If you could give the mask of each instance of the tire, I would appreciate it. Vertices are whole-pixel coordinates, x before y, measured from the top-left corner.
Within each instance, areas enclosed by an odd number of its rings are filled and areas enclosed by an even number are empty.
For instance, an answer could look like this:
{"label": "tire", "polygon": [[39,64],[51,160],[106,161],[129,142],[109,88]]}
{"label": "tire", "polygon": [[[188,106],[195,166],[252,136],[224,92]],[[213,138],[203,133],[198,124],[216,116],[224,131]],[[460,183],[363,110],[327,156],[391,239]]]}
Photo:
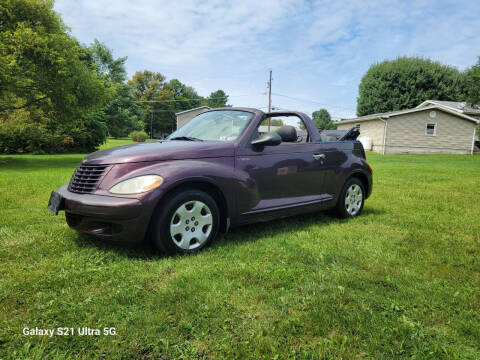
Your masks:
{"label": "tire", "polygon": [[155,212],[152,218],[151,225],[151,238],[155,246],[160,250],[168,254],[183,253],[194,253],[199,251],[208,246],[218,233],[220,217],[219,209],[214,199],[208,194],[200,190],[186,189],[167,196]]}
{"label": "tire", "polygon": [[357,178],[354,177],[347,180],[343,186],[338,200],[336,205],[335,212],[340,218],[350,218],[358,216],[362,212],[364,204],[365,198],[365,190],[363,185],[361,181]]}

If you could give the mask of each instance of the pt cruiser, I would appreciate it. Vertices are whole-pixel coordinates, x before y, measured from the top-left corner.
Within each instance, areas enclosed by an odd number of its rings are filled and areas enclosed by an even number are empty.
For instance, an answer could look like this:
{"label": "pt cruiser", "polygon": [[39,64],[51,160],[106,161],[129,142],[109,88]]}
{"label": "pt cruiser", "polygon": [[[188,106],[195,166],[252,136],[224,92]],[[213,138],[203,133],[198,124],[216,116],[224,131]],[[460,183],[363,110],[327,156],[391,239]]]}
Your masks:
{"label": "pt cruiser", "polygon": [[[308,212],[332,209],[341,217],[346,218],[358,216],[372,190],[372,169],[366,161],[364,149],[357,140],[358,130],[354,128],[335,137],[320,133],[307,115],[299,112],[279,112],[265,113],[257,109],[243,108],[221,108],[202,113],[162,141],[127,145],[95,152],[85,157],[74,173],[69,183],[52,192],[48,208],[55,214],[64,209],[68,225],[75,230],[105,238],[130,242],[141,241],[148,236],[160,250],[169,253],[189,253],[199,251],[210,243],[220,231],[226,232],[229,228]],[[298,132],[295,127],[286,125],[271,133],[259,134],[259,126],[271,117],[295,117],[305,131]]]}

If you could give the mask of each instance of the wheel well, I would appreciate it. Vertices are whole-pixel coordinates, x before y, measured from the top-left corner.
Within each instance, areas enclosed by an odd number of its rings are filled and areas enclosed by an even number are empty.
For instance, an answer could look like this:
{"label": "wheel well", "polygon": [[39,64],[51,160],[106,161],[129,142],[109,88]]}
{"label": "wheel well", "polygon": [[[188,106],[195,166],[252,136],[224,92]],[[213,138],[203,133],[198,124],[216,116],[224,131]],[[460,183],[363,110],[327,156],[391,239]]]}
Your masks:
{"label": "wheel well", "polygon": [[365,174],[358,172],[360,173],[355,173],[350,176],[350,178],[358,178],[362,183],[365,190],[366,194],[369,194],[369,184],[368,179]]}
{"label": "wheel well", "polygon": [[208,182],[200,181],[191,181],[182,183],[168,190],[168,191],[164,196],[183,189],[194,189],[203,191],[213,197],[216,202],[220,212],[220,231],[225,232],[228,230],[227,220],[228,218],[228,211],[227,202],[223,193],[218,187]]}

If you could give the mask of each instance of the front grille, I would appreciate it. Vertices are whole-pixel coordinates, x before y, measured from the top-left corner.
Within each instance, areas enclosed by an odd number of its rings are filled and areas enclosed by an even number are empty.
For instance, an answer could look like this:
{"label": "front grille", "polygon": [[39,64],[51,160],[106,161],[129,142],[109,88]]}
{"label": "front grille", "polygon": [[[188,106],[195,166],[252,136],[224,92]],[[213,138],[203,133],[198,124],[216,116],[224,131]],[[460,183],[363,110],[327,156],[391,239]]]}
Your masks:
{"label": "front grille", "polygon": [[81,164],[75,171],[70,182],[68,190],[72,192],[79,193],[90,193],[94,191],[97,187],[100,181],[108,169],[110,165],[93,165]]}

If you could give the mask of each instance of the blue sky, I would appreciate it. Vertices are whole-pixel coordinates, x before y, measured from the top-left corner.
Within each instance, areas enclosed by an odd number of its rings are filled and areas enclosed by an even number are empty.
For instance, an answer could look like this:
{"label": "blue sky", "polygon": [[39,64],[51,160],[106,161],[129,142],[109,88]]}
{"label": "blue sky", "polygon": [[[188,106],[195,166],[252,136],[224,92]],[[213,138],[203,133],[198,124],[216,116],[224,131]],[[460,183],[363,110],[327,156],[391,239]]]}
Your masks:
{"label": "blue sky", "polygon": [[269,69],[273,70],[273,105],[278,108],[304,111],[308,113],[325,106],[335,118],[355,116],[359,81],[372,63],[401,56],[424,56],[456,67],[462,70],[474,64],[480,54],[480,1],[302,1],[278,0],[205,1],[121,0],[112,1],[90,0],[57,0],[54,7],[80,43],[90,44],[96,37],[114,51],[114,57],[128,56],[126,66],[130,77],[136,71],[145,69],[160,72],[170,79],[175,78],[195,88],[199,94],[205,96],[220,88],[230,95],[229,103],[235,106],[267,107],[266,85]]}

